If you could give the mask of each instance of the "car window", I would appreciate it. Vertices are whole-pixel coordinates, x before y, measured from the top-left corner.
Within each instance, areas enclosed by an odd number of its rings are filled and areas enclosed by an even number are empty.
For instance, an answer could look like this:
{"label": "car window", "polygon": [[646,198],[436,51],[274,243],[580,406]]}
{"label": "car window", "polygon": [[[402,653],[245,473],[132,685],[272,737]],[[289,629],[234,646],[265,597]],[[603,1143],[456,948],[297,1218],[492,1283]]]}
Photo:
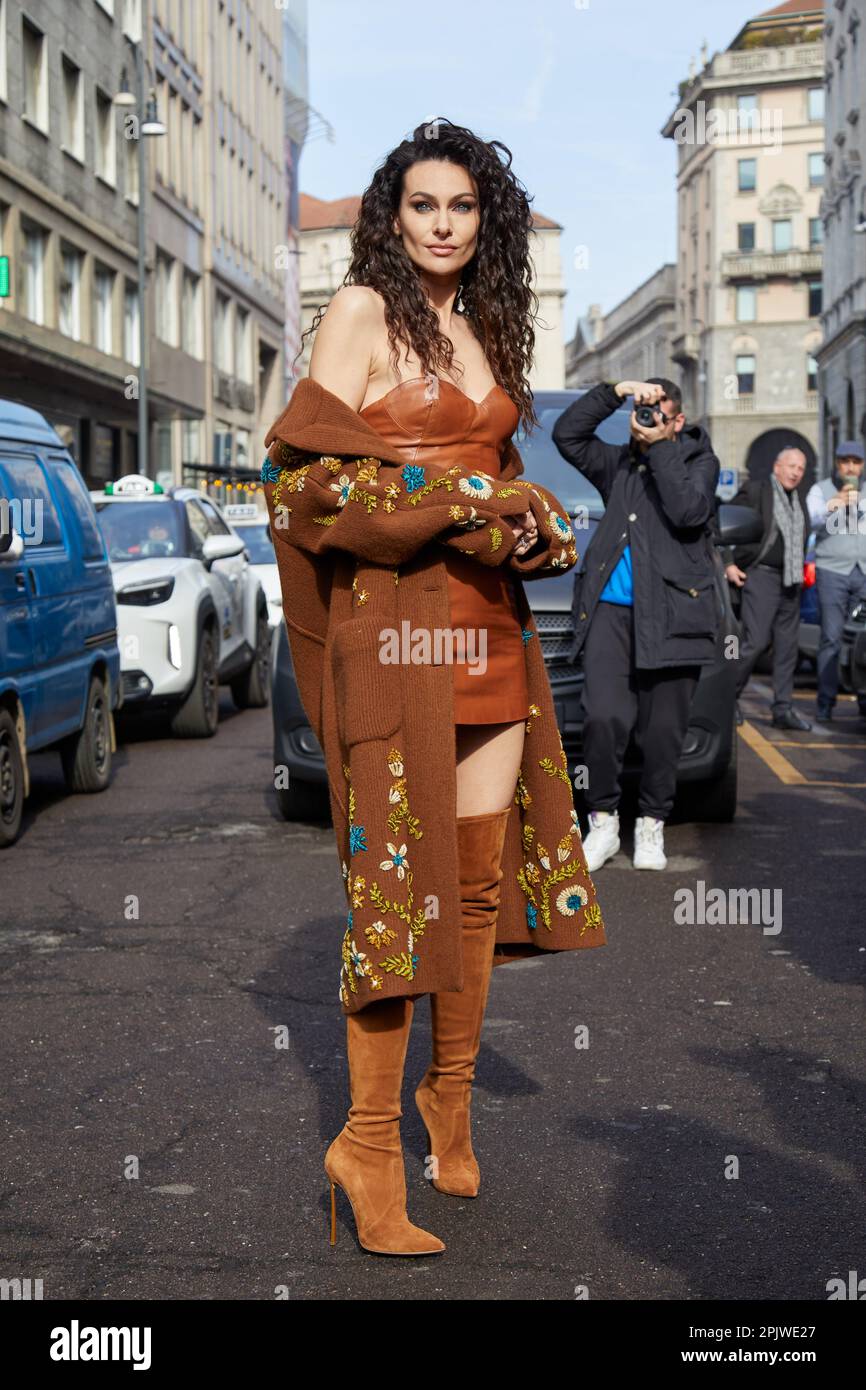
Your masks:
{"label": "car window", "polygon": [[69,502],[82,536],[84,558],[88,561],[105,561],[105,545],[94,515],[94,510],[83,479],[74,463],[69,459],[52,459],[51,466],[52,473]]}
{"label": "car window", "polygon": [[268,523],[264,523],[260,525],[245,525],[236,527],[238,534],[243,541],[251,557],[251,563],[255,565],[272,564],[277,563]]}
{"label": "car window", "polygon": [[[586,508],[590,516],[601,516],[605,508],[600,495],[579,470],[562,457],[552,439],[551,433],[557,419],[576,397],[564,394],[551,404],[536,400],[536,409],[540,425],[528,435],[520,428],[513,439],[524,463],[524,477],[550,489],[572,515],[578,508]],[[622,407],[608,416],[594,432],[605,443],[626,444],[630,437],[630,410]]]}
{"label": "car window", "polygon": [[96,503],[97,517],[112,563],[162,557],[184,556],[185,550],[178,510],[169,502],[128,501]]}
{"label": "car window", "polygon": [[213,505],[203,497],[199,501],[199,505],[204,512],[207,519],[208,529],[208,534],[222,536],[231,534],[231,530],[219,515]]}
{"label": "car window", "polygon": [[9,513],[12,525],[21,535],[27,548],[62,544],[62,534],[60,521],[45,472],[36,456],[23,455],[3,455],[0,461],[0,481],[3,493],[9,504]]}
{"label": "car window", "polygon": [[207,520],[201,507],[197,501],[188,500],[185,505],[187,517],[192,534],[196,554],[200,555],[205,541],[210,533]]}

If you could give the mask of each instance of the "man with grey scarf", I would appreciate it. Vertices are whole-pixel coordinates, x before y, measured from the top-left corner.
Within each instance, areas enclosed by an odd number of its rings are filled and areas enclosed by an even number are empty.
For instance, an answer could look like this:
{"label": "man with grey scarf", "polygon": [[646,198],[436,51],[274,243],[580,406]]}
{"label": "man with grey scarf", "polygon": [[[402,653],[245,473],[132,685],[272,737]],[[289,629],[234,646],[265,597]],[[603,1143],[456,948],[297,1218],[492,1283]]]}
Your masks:
{"label": "man with grey scarf", "polygon": [[[772,724],[778,728],[807,731],[812,727],[793,707],[793,685],[799,650],[800,601],[805,551],[810,527],[809,518],[800,490],[806,467],[806,456],[797,447],[787,446],[776,456],[771,477],[761,481],[748,481],[733,501],[737,504],[747,505],[758,511],[765,525],[759,542],[723,551],[729,583],[742,590],[741,624],[743,628],[737,674],[738,700],[761,653],[773,642],[773,685]],[[738,704],[738,723],[742,721]]]}

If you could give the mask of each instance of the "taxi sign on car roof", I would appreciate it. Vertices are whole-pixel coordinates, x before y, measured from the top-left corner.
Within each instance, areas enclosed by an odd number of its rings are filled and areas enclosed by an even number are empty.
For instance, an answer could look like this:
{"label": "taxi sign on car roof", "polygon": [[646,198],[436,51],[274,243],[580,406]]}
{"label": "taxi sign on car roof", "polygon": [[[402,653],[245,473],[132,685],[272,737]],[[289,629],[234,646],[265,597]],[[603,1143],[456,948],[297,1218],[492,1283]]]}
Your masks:
{"label": "taxi sign on car roof", "polygon": [[249,520],[266,519],[267,513],[255,504],[244,504],[236,503],[223,505],[222,510],[225,517],[230,521]]}
{"label": "taxi sign on car roof", "polygon": [[135,473],[122,476],[117,482],[110,482],[105,485],[105,494],[112,496],[125,496],[136,497],[163,494],[164,490],[160,484],[140,474]]}

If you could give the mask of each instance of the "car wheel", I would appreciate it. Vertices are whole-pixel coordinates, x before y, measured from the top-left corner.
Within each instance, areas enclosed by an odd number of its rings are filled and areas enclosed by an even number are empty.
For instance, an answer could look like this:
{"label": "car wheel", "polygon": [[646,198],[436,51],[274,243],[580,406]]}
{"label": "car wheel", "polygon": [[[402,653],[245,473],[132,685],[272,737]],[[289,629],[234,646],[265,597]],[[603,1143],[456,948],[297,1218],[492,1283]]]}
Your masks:
{"label": "car wheel", "polygon": [[0,848],[10,847],[16,840],[20,832],[23,808],[24,780],[23,761],[16,722],[8,710],[2,709],[0,713]]}
{"label": "car wheel", "polygon": [[269,703],[270,681],[270,651],[271,639],[270,628],[266,615],[260,613],[257,618],[256,641],[256,650],[249,668],[241,675],[232,680],[230,685],[233,700],[238,709],[266,707]]}
{"label": "car wheel", "polygon": [[60,748],[64,776],[69,790],[76,793],[90,793],[104,791],[110,780],[112,762],[111,741],[111,719],[105,684],[100,677],[93,677],[90,684],[83,727],[78,733],[63,741]]}
{"label": "car wheel", "polygon": [[175,736],[193,738],[212,737],[217,731],[219,720],[219,700],[216,644],[213,629],[207,626],[202,633],[197,654],[196,675],[192,688],[171,719],[171,729]]}

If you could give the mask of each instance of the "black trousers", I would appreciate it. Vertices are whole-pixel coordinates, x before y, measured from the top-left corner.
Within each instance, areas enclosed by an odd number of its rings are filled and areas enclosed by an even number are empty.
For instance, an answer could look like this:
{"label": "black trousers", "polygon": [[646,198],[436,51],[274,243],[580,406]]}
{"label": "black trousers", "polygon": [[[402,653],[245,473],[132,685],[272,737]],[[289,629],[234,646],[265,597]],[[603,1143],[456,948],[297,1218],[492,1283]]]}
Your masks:
{"label": "black trousers", "polygon": [[701,669],[695,664],[656,670],[634,669],[634,609],[600,601],[593,616],[584,647],[583,737],[584,759],[587,769],[587,805],[593,811],[612,811],[618,808],[621,791],[621,775],[626,750],[632,731],[643,759],[638,805],[639,815],[666,821],[674,804],[678,763],[687,730],[689,710]]}
{"label": "black trousers", "polygon": [[795,673],[799,655],[800,608],[801,584],[783,586],[781,571],[760,565],[747,569],[747,579],[742,589],[741,621],[743,632],[737,671],[737,697],[741,694],[759,657],[773,640],[773,714],[780,714],[792,705]]}

